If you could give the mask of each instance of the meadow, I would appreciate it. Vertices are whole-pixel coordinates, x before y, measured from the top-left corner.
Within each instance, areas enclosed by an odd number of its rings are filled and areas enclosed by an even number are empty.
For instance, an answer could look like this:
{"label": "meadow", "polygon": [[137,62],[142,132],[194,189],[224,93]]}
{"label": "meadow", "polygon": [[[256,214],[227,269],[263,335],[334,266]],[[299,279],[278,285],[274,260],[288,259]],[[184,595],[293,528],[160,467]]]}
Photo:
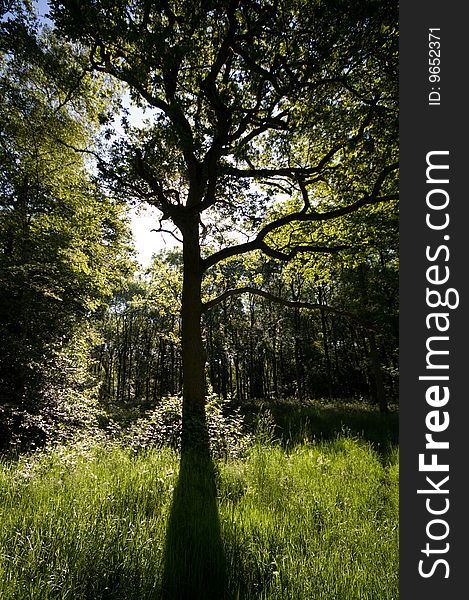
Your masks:
{"label": "meadow", "polygon": [[[162,447],[137,450],[112,442],[89,438],[1,462],[0,477],[0,596],[1,600],[96,599],[136,600],[172,598],[295,600],[398,600],[398,447],[391,433],[395,432],[396,417],[358,408],[350,430],[339,427],[347,412],[317,407],[293,421],[297,437],[285,425],[285,409],[269,414],[270,421],[256,432],[251,444],[240,455],[203,459]],[[322,425],[311,433],[312,423]]]}

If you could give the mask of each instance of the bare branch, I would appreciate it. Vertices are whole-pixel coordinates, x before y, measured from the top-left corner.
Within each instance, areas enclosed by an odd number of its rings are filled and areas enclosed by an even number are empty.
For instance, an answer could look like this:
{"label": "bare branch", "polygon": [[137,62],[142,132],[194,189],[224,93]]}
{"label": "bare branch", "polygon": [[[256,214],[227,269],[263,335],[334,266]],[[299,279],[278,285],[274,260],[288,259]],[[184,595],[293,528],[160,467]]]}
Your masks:
{"label": "bare branch", "polygon": [[149,230],[156,233],[165,233],[169,234],[178,242],[182,244],[183,240],[178,237],[173,230],[165,229],[162,225],[162,221],[165,220],[164,217],[159,220],[159,226],[157,230],[156,228]]}

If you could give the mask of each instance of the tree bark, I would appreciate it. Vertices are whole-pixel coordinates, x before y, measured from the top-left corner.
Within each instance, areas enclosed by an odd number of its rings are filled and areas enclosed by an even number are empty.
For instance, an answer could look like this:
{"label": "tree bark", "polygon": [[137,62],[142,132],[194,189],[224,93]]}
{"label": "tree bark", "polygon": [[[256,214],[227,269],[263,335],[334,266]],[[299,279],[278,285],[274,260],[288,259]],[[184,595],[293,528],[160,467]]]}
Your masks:
{"label": "tree bark", "polygon": [[183,236],[183,262],[184,266],[182,296],[182,353],[183,375],[183,398],[182,437],[181,442],[183,451],[194,450],[205,452],[209,450],[208,432],[206,424],[205,405],[205,354],[202,337],[201,320],[202,311],[201,288],[202,274],[198,225],[198,216],[187,220],[180,226]]}

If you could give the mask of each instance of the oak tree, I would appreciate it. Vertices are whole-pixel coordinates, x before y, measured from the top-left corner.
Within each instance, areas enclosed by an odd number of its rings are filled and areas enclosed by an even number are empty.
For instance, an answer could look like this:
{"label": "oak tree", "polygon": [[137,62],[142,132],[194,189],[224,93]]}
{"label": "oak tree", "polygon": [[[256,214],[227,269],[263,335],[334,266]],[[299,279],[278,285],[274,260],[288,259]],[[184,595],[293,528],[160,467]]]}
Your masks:
{"label": "oak tree", "polygon": [[[317,2],[303,0],[141,1],[107,0],[53,0],[51,4],[57,32],[88,50],[90,67],[126,84],[132,102],[147,111],[148,119],[143,127],[124,122],[125,135],[114,142],[112,152],[98,156],[104,179],[127,197],[152,204],[161,211],[161,229],[173,224],[183,244],[182,331],[183,393],[183,447],[189,447],[200,439],[198,428],[205,418],[205,356],[201,326],[202,313],[218,301],[203,302],[202,281],[205,273],[230,257],[257,251],[284,262],[306,253],[336,255],[361,241],[346,233],[351,222],[371,228],[383,205],[395,208],[397,189],[397,4],[377,0]],[[278,204],[277,214],[269,209]]]}

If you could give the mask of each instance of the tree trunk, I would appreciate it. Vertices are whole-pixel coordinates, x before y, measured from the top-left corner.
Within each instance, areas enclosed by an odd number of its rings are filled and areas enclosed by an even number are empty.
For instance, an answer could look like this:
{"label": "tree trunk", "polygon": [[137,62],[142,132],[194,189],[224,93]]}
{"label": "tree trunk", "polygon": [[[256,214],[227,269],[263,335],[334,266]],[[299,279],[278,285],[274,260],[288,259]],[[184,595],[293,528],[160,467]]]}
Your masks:
{"label": "tree trunk", "polygon": [[[320,310],[321,325],[323,337],[323,347],[325,359],[326,367],[327,380],[328,396],[331,401],[333,397],[333,379],[331,361],[329,351],[329,338],[327,328],[326,318],[324,309],[322,307]],[[321,306],[326,306],[327,303],[321,285],[318,288],[318,301]]]}
{"label": "tree trunk", "polygon": [[295,368],[297,391],[297,399],[301,401],[304,399],[304,377],[303,354],[301,346],[301,322],[299,310],[295,308],[294,319],[294,338]]}
{"label": "tree trunk", "polygon": [[166,356],[166,343],[165,339],[161,336],[159,343],[159,351],[158,355],[159,361],[159,367],[158,371],[159,377],[159,392],[160,398],[164,397],[167,392],[168,392],[166,383],[167,379],[166,372],[167,368],[165,356]]}
{"label": "tree trunk", "polygon": [[379,356],[374,333],[370,331],[369,333],[370,355],[372,369],[375,381],[376,389],[377,401],[380,411],[384,413],[388,412],[388,408],[382,374],[379,360]]}
{"label": "tree trunk", "polygon": [[201,291],[202,271],[201,267],[198,222],[198,218],[194,218],[185,222],[180,228],[183,235],[183,257],[184,267],[182,297],[182,349],[183,383],[182,449],[182,451],[193,450],[200,452],[206,452],[209,447],[205,410],[205,353],[202,339],[201,320],[202,310]]}
{"label": "tree trunk", "polygon": [[277,325],[278,324],[274,323],[272,331],[272,337],[271,341],[272,345],[272,384],[275,400],[279,399],[278,371],[277,358]]}

